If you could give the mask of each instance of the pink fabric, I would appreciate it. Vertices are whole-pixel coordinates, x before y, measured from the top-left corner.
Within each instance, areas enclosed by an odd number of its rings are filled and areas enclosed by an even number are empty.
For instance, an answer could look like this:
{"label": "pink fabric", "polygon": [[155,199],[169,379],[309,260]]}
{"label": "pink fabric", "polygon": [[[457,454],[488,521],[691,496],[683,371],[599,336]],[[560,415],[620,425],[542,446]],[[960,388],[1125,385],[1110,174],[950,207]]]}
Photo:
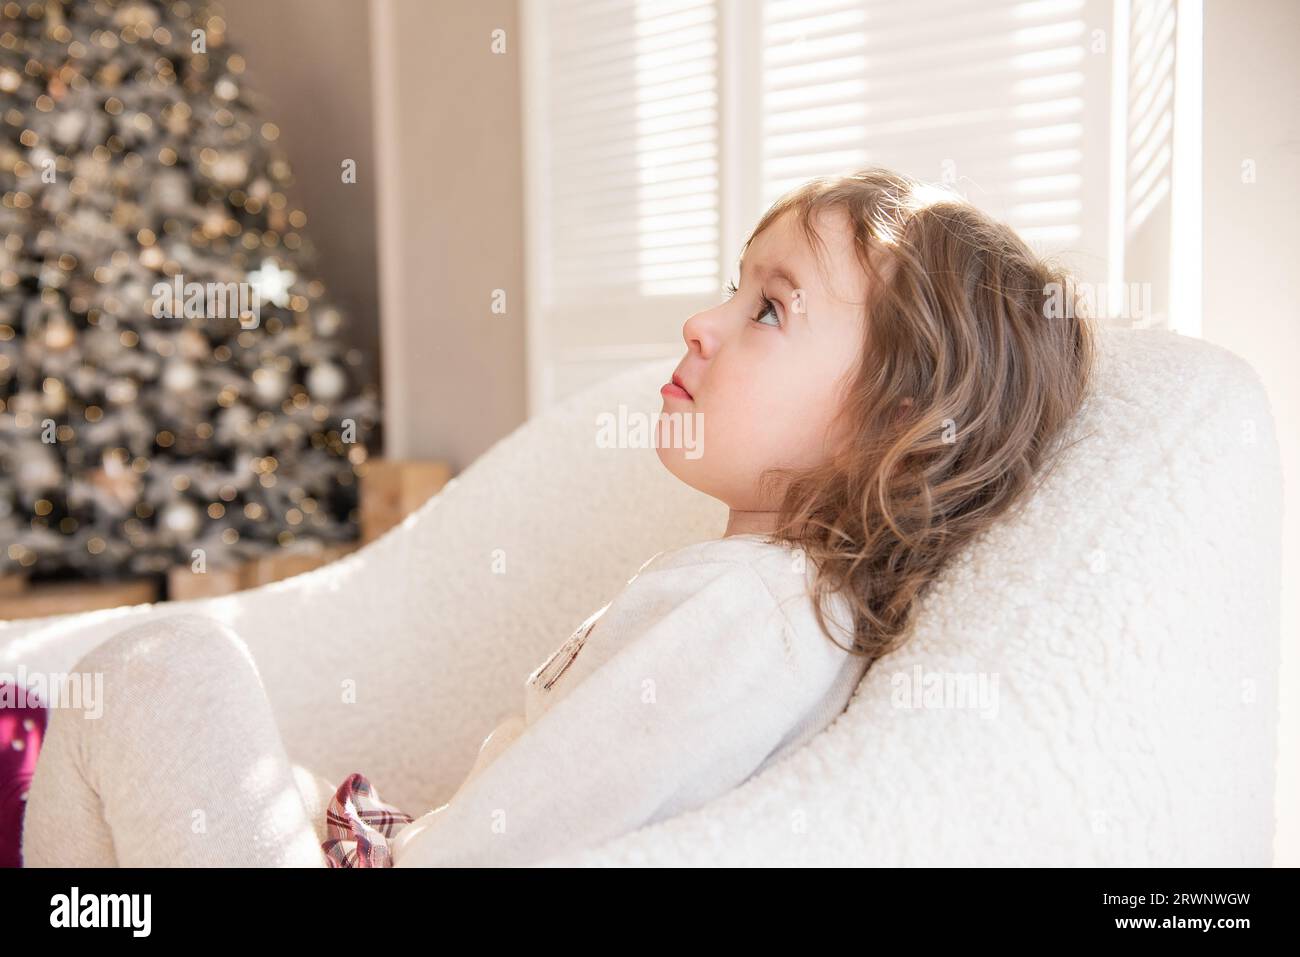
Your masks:
{"label": "pink fabric", "polygon": [[47,710],[28,690],[6,682],[0,682],[0,867],[21,867],[21,835],[27,795],[34,772],[47,719]]}
{"label": "pink fabric", "polygon": [[321,846],[330,867],[392,867],[392,854],[387,841],[413,820],[411,816],[382,801],[368,780],[361,773],[353,773],[339,787],[326,812],[327,838]]}

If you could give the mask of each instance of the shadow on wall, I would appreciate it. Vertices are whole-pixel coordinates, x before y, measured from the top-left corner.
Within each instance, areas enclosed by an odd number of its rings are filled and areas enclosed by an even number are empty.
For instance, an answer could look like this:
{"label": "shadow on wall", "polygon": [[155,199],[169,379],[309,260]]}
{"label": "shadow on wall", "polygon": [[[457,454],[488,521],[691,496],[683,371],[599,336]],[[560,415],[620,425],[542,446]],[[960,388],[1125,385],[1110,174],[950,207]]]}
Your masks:
{"label": "shadow on wall", "polygon": [[[250,85],[266,98],[266,113],[281,127],[281,140],[296,173],[295,195],[309,215],[308,232],[319,252],[318,273],[351,319],[350,339],[382,371],[384,455],[391,458],[445,461],[457,472],[524,420],[526,405],[523,173],[517,0],[484,0],[472,4],[415,0],[225,0],[228,34],[245,52]],[[341,163],[356,160],[356,183],[342,183]],[[491,49],[496,32],[507,38],[503,52]],[[492,308],[504,300],[505,314]]]}
{"label": "shadow on wall", "polygon": [[370,381],[379,381],[380,351],[374,176],[358,175],[355,182],[343,183],[341,163],[351,158],[362,173],[374,169],[369,5],[351,0],[224,0],[222,7],[231,42],[245,57],[250,88],[260,97],[265,118],[280,127],[279,143],[289,158],[294,178],[289,194],[308,214],[306,233],[317,253],[316,272],[348,319],[343,340],[365,353],[364,372]]}

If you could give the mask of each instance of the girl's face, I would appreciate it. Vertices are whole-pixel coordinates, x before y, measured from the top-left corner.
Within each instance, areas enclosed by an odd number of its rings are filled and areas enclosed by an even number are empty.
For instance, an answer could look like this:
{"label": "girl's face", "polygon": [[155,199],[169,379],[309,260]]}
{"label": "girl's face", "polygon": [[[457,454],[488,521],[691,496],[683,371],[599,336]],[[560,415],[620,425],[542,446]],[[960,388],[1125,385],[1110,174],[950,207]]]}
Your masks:
{"label": "girl's face", "polygon": [[[768,467],[807,467],[821,463],[837,439],[830,434],[832,419],[840,406],[842,390],[858,364],[863,347],[863,309],[867,279],[855,255],[847,214],[825,210],[813,223],[825,244],[826,281],[791,212],[782,215],[751,242],[743,257],[738,291],[727,301],[689,317],[682,330],[688,349],[673,378],[679,389],[665,384],[657,454],[662,462],[678,479],[740,511],[763,511],[777,508],[779,489],[766,500],[759,497],[758,480]],[[689,428],[671,422],[695,415],[694,442]]]}

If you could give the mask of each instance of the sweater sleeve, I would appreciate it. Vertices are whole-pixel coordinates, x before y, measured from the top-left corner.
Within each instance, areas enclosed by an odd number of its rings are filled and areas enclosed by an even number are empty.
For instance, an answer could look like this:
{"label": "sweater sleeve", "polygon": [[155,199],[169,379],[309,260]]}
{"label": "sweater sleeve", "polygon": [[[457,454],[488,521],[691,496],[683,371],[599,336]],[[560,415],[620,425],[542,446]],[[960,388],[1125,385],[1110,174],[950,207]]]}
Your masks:
{"label": "sweater sleeve", "polygon": [[395,866],[516,866],[530,864],[562,851],[595,844],[704,803],[745,781],[778,746],[792,725],[825,693],[824,675],[814,667],[802,669],[784,614],[758,571],[742,562],[711,562],[640,574],[619,597],[611,611],[633,609],[633,614],[605,616],[602,657],[595,668],[544,711],[446,805],[408,825],[420,829],[395,853]]}

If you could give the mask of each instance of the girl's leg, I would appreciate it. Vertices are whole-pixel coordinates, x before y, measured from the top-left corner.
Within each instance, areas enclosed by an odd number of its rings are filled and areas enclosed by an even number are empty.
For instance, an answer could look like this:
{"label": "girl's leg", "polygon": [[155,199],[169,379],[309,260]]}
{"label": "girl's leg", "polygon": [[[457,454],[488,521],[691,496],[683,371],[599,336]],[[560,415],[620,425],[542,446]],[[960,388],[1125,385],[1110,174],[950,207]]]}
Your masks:
{"label": "girl's leg", "polygon": [[77,672],[102,676],[102,703],[87,709],[53,708],[29,794],[25,815],[23,853],[25,866],[326,866],[316,828],[301,790],[322,781],[288,761],[268,700],[246,645],[226,624],[193,615],[179,615],[131,628],[101,644],[77,664]]}

